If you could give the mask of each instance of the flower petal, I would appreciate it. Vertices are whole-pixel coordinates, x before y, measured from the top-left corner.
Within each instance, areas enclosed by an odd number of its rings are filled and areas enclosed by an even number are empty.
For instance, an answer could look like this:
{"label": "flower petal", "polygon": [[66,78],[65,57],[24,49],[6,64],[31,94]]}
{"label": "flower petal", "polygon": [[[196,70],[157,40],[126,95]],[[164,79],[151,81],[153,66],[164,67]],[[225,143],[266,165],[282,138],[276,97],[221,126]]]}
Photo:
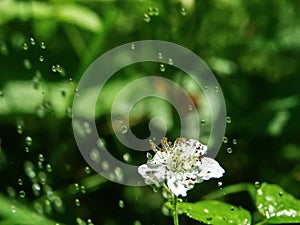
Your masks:
{"label": "flower petal", "polygon": [[211,158],[206,157],[202,157],[200,161],[197,164],[197,165],[200,170],[200,172],[197,176],[201,179],[205,180],[209,180],[211,178],[219,178],[223,176],[223,173],[225,173],[225,170],[221,167],[217,161]]}
{"label": "flower petal", "polygon": [[144,164],[138,167],[138,173],[144,177],[146,185],[147,184],[154,184],[158,185],[158,184],[166,179],[167,175],[167,173],[166,166],[162,165],[158,165],[150,164],[152,165],[146,164]]}
{"label": "flower petal", "polygon": [[198,157],[202,156],[207,153],[207,146],[202,144],[198,140],[194,139],[188,139],[188,140],[184,138],[177,138],[175,142],[174,141],[173,150],[176,151],[181,151],[183,152],[183,156],[186,160],[187,159],[190,157]]}
{"label": "flower petal", "polygon": [[174,174],[169,180],[168,178],[167,184],[170,190],[177,196],[181,195],[181,196],[185,197],[187,194],[187,192],[189,189],[185,187],[183,183],[179,182],[178,181],[175,176]]}

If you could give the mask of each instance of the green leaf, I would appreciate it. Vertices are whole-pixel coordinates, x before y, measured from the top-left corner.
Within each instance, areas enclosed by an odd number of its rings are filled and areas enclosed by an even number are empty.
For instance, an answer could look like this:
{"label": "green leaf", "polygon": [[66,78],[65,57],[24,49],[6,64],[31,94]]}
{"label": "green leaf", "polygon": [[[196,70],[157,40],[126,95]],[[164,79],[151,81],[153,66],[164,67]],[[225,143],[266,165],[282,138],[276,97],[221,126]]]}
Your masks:
{"label": "green leaf", "polygon": [[257,189],[256,196],[256,200],[255,200],[258,211],[268,219],[268,223],[272,224],[295,223],[300,223],[300,200],[296,199],[290,194],[286,192],[280,187],[276,185],[272,184],[263,183],[259,189]]}
{"label": "green leaf", "polygon": [[[178,203],[178,207],[179,211],[181,211],[189,217],[206,224],[215,224],[220,225],[237,224],[242,225],[251,224],[251,215],[247,210],[234,206],[230,204],[214,200],[206,200],[193,203],[187,203],[189,202]],[[172,209],[172,205],[168,203],[166,206]]]}

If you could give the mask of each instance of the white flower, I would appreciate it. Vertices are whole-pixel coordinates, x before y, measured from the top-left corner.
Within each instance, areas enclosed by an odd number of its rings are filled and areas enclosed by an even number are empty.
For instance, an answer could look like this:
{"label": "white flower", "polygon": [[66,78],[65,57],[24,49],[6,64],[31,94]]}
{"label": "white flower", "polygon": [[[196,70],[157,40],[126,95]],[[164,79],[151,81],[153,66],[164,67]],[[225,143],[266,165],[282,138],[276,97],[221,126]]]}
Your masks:
{"label": "white flower", "polygon": [[219,178],[223,176],[224,170],[219,164],[218,162],[211,158],[205,157],[204,156],[207,152],[207,146],[201,144],[198,140],[182,138],[177,138],[173,145],[167,141],[167,138],[163,138],[161,142],[162,148],[159,147],[152,142],[150,142],[152,149],[155,153],[154,157],[146,164],[139,166],[138,171],[144,178],[146,184],[152,184],[159,185],[166,180],[168,188],[177,196],[186,196],[188,190],[192,189],[195,183],[200,183],[211,178]]}

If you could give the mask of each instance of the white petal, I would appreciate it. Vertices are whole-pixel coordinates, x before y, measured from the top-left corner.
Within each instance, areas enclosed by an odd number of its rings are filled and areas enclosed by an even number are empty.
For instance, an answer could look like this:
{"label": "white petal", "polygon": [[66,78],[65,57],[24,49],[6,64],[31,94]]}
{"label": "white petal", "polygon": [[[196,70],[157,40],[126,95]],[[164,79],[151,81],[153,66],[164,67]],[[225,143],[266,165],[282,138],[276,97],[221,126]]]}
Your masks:
{"label": "white petal", "polygon": [[200,162],[197,163],[198,168],[201,170],[198,176],[200,179],[207,180],[211,178],[219,178],[223,176],[223,173],[225,173],[225,170],[221,167],[217,161],[211,158],[205,157],[203,157]]}
{"label": "white petal", "polygon": [[197,140],[196,139],[192,139],[178,138],[174,143],[173,151],[182,151],[183,153],[183,157],[185,158],[202,156],[207,153],[207,146],[202,144]]}
{"label": "white petal", "polygon": [[172,176],[169,180],[168,178],[167,184],[170,190],[177,196],[181,195],[181,196],[185,197],[187,195],[187,191],[190,190],[183,185],[185,184],[183,184],[177,180],[175,176]]}
{"label": "white petal", "polygon": [[162,152],[158,151],[159,152],[156,152],[154,156],[149,163],[154,164],[152,163],[157,164],[165,164],[169,156],[168,155],[166,152]]}
{"label": "white petal", "polygon": [[144,177],[146,185],[147,184],[158,184],[166,179],[167,175],[167,171],[165,166],[163,165],[154,165],[144,164],[138,167],[138,173]]}

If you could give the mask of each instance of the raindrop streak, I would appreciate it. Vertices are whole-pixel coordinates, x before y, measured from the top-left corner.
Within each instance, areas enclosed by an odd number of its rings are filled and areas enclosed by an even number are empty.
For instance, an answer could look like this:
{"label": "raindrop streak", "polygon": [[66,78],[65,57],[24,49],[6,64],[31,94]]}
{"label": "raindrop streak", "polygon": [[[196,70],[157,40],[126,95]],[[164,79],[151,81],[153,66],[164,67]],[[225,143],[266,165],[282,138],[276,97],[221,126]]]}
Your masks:
{"label": "raindrop streak", "polygon": [[228,147],[227,149],[227,153],[230,154],[233,152],[232,148]]}
{"label": "raindrop streak", "polygon": [[144,21],[148,23],[149,21],[150,23],[151,19],[150,17],[146,12],[143,17]]}
{"label": "raindrop streak", "polygon": [[160,71],[163,72],[165,71],[165,67],[164,64],[160,64]]}
{"label": "raindrop streak", "polygon": [[230,124],[231,122],[231,117],[227,116],[226,119],[226,123]]}
{"label": "raindrop streak", "polygon": [[119,204],[118,202],[120,208],[124,208],[124,201],[123,200],[119,200]]}
{"label": "raindrop streak", "polygon": [[222,140],[224,142],[222,143],[227,143],[228,142],[228,138],[224,136]]}
{"label": "raindrop streak", "polygon": [[27,146],[31,146],[32,144],[32,138],[29,136],[28,135],[25,139],[26,143]]}

